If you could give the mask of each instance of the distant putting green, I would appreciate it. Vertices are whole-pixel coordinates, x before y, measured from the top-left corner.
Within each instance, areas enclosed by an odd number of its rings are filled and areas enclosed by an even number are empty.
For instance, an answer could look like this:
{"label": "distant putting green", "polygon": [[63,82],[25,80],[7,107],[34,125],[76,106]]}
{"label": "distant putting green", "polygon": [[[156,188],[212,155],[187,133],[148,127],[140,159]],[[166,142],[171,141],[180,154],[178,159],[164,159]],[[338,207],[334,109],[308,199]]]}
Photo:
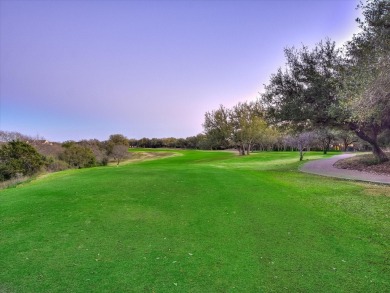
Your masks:
{"label": "distant putting green", "polygon": [[[389,292],[390,262],[389,258],[390,228],[390,187],[351,182],[300,173],[297,153],[283,152],[266,152],[244,157],[228,152],[196,151],[161,151],[157,156],[144,155],[146,150],[134,150],[138,159],[122,165],[59,172],[17,187],[0,191],[0,292],[256,292]],[[304,159],[325,157],[319,153],[309,153]],[[180,154],[171,157],[165,154]]]}

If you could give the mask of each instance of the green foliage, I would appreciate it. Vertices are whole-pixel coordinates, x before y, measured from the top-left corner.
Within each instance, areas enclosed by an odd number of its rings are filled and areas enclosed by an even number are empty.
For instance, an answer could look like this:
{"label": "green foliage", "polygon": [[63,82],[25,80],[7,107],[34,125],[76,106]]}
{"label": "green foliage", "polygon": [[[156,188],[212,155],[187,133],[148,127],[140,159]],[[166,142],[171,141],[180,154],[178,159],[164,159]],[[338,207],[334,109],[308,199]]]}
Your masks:
{"label": "green foliage", "polygon": [[386,0],[370,0],[362,5],[364,20],[357,19],[363,31],[353,37],[353,38],[347,45],[347,59],[345,63],[343,75],[343,85],[339,92],[343,100],[342,106],[344,112],[348,113],[349,117],[348,121],[351,129],[355,131],[360,138],[370,143],[378,160],[383,162],[388,160],[387,156],[383,152],[380,148],[378,142],[378,136],[387,129],[390,129],[390,2]]}
{"label": "green foliage", "polygon": [[340,113],[334,114],[333,111],[337,106],[339,102],[337,98],[338,80],[339,80],[338,71],[341,62],[340,51],[336,47],[335,43],[328,40],[318,44],[314,49],[310,50],[304,46],[300,49],[290,48],[285,49],[285,55],[287,60],[285,72],[280,68],[277,73],[272,75],[269,83],[265,88],[265,92],[261,98],[267,107],[269,115],[274,119],[276,123],[294,123],[289,125],[297,126],[299,129],[321,125],[333,125],[340,117]]}
{"label": "green foliage", "polygon": [[108,159],[107,154],[107,142],[102,142],[96,139],[92,139],[88,140],[82,140],[76,143],[80,146],[86,147],[90,149],[93,153],[96,159],[96,163],[99,165],[104,165]]}
{"label": "green foliage", "polygon": [[5,144],[1,145],[0,150],[0,181],[8,180],[15,177],[22,176],[29,176],[34,174],[38,172],[44,163],[44,157],[37,152],[34,147],[27,143],[22,141],[11,141]]}
{"label": "green foliage", "polygon": [[71,143],[60,156],[60,159],[68,163],[70,167],[82,168],[95,166],[96,162],[96,159],[92,151],[92,150],[87,147],[80,146],[74,143]]}
{"label": "green foliage", "polygon": [[114,134],[109,136],[109,142],[113,143],[115,145],[129,145],[129,140],[124,135],[120,134]]}
{"label": "green foliage", "polygon": [[270,129],[264,117],[264,110],[260,102],[256,101],[257,102],[251,102],[239,103],[231,109],[226,108],[222,105],[216,110],[214,110],[205,114],[205,120],[203,125],[208,140],[212,146],[216,149],[237,148],[241,155],[249,154],[254,144],[261,144],[266,138],[275,134],[275,129]]}
{"label": "green foliage", "polygon": [[390,1],[374,0],[360,6],[363,10],[364,20],[357,19],[363,31],[353,37],[347,44],[347,57],[343,79],[344,83],[341,92],[344,98],[344,104],[345,110],[350,112],[352,122],[365,122],[369,121],[379,127],[390,128]]}
{"label": "green foliage", "polygon": [[49,172],[56,172],[65,170],[69,168],[70,167],[67,162],[58,159],[53,157],[46,157],[45,165],[45,169]]}
{"label": "green foliage", "polygon": [[217,149],[225,149],[231,147],[230,141],[233,129],[233,127],[230,122],[231,110],[227,108],[222,105],[218,109],[210,112],[205,112],[205,120],[203,124],[203,127],[212,148]]}
{"label": "green foliage", "polygon": [[[115,148],[119,148],[115,146],[126,146],[128,149],[129,144],[129,140],[124,135],[120,134],[112,134],[114,135],[110,135],[109,140],[108,139],[105,143],[105,148],[107,156],[111,157],[115,157],[118,155],[113,153]],[[117,151],[116,149],[116,153],[118,153]]]}
{"label": "green foliage", "polygon": [[315,133],[316,137],[325,155],[329,151],[331,143],[336,139],[336,132],[333,130],[329,128],[323,127],[319,128],[315,131]]}
{"label": "green foliage", "polygon": [[[13,189],[0,191],[1,255],[0,292],[60,292],[65,290],[72,292],[363,292],[381,293],[388,291],[388,246],[390,233],[388,224],[389,188],[319,177],[297,172],[298,160],[295,152],[264,152],[246,156],[236,156],[230,152],[194,151],[176,151],[179,155],[114,167],[95,168],[60,172]],[[326,157],[319,153],[306,153],[305,159]]]}
{"label": "green foliage", "polygon": [[62,143],[62,147],[67,148],[71,147],[72,145],[76,144],[76,142],[72,140],[67,140],[69,141],[66,141]]}
{"label": "green foliage", "polygon": [[358,20],[362,29],[346,46],[346,54],[342,55],[340,50],[336,49],[335,43],[328,40],[319,44],[311,50],[304,46],[299,50],[289,48],[285,50],[287,62],[285,71],[280,70],[272,76],[263,96],[263,101],[267,106],[269,114],[276,122],[301,129],[317,126],[325,127],[330,126],[352,130],[361,139],[369,143],[375,156],[381,161],[388,161],[387,157],[378,144],[378,136],[386,129],[390,129],[390,2],[381,0],[371,0],[361,6],[363,10],[364,20]]}
{"label": "green foliage", "polygon": [[259,102],[247,102],[245,103],[239,103],[232,109],[230,117],[230,122],[232,126],[232,140],[238,147],[240,154],[245,155],[245,154],[249,155],[253,145],[256,142],[258,142],[264,138],[267,134],[268,126],[264,118],[264,110]]}

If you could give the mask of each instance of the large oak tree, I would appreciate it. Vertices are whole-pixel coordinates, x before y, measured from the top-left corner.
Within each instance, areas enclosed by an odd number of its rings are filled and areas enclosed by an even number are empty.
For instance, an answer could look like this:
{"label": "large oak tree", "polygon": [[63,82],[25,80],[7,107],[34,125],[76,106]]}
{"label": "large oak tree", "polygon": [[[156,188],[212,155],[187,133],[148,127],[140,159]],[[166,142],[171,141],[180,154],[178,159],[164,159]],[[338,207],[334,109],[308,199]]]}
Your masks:
{"label": "large oak tree", "polygon": [[276,74],[272,75],[263,95],[263,101],[267,106],[269,115],[274,118],[276,123],[292,125],[299,129],[329,126],[352,130],[356,135],[370,144],[374,154],[379,161],[388,161],[387,157],[378,144],[378,136],[390,127],[390,30],[390,1],[372,0],[361,6],[363,10],[364,20],[358,20],[363,31],[357,35],[347,44],[346,53],[337,48],[335,43],[329,40],[319,43],[314,49],[310,50],[304,46],[300,49],[286,48],[285,54],[287,61],[285,70],[280,69]]}

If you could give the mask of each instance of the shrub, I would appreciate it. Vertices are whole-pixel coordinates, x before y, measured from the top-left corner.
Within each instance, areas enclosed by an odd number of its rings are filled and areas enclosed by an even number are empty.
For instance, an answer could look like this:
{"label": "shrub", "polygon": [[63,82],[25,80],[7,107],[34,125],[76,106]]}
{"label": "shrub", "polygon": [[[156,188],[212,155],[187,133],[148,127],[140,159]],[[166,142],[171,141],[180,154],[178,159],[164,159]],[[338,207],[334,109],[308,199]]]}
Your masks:
{"label": "shrub", "polygon": [[70,144],[69,146],[65,146],[66,148],[64,152],[60,155],[60,159],[66,162],[72,167],[78,168],[91,167],[96,165],[96,158],[91,149],[87,147],[80,146],[76,144]]}
{"label": "shrub", "polygon": [[25,142],[19,141],[12,141],[4,144],[0,147],[0,181],[8,180],[17,177],[26,176],[30,176],[38,172],[44,163],[44,157],[37,152],[36,149],[29,144]]}
{"label": "shrub", "polygon": [[46,161],[46,170],[50,172],[55,172],[65,170],[69,168],[69,166],[65,161],[59,160],[55,158],[51,157],[48,157]]}

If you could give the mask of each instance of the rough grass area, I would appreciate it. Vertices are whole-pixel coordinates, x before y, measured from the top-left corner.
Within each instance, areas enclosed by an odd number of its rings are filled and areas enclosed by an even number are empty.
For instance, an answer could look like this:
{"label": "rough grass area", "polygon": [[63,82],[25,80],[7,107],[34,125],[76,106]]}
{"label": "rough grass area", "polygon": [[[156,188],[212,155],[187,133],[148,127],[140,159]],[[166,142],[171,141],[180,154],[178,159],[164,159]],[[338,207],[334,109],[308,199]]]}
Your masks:
{"label": "rough grass area", "polygon": [[[364,155],[359,155],[341,160],[335,163],[334,166],[341,169],[347,169],[363,171],[372,173],[383,174],[390,174],[390,161],[382,163],[378,163],[373,154],[362,154]],[[386,153],[390,158],[390,152]]]}
{"label": "rough grass area", "polygon": [[31,179],[30,177],[26,176],[19,176],[21,177],[13,178],[11,179],[6,181],[0,182],[0,189],[10,188],[15,187],[20,184],[24,182],[26,182]]}
{"label": "rough grass area", "polygon": [[[120,165],[131,163],[141,162],[149,160],[160,159],[173,156],[178,155],[177,153],[170,151],[162,149],[154,149],[156,150],[150,149],[129,149],[129,158],[125,159],[120,162]],[[113,161],[108,164],[110,166],[116,166],[118,162],[114,161]]]}
{"label": "rough grass area", "polygon": [[[10,189],[0,190],[0,292],[234,292],[388,292],[390,287],[389,278],[390,206],[390,187],[344,181],[296,172],[300,164],[297,153],[267,152],[241,157],[229,152],[179,151],[180,155],[122,165],[59,172]],[[305,159],[324,157],[319,153],[307,153]]]}

